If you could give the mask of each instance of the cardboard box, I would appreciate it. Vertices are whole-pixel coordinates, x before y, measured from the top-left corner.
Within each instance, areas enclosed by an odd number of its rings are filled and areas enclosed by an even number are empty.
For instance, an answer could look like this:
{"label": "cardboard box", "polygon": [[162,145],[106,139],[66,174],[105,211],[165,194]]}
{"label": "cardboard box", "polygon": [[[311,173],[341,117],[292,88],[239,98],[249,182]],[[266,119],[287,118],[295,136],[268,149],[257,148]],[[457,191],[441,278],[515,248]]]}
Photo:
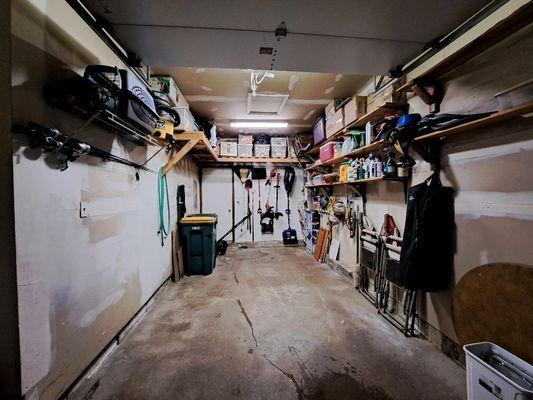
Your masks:
{"label": "cardboard box", "polygon": [[325,116],[326,120],[330,117],[334,115],[337,110],[337,108],[341,102],[341,100],[339,99],[333,99],[326,105],[325,110]]}
{"label": "cardboard box", "polygon": [[367,113],[371,112],[388,103],[406,103],[406,92],[395,92],[397,88],[403,85],[404,79],[403,79],[386,88],[386,89],[378,94],[369,94],[367,98]]}
{"label": "cardboard box", "polygon": [[326,138],[330,137],[337,132],[343,129],[344,127],[344,110],[345,109],[341,108],[335,112],[332,117],[326,120]]}
{"label": "cardboard box", "polygon": [[316,121],[312,128],[313,132],[313,144],[315,145],[321,143],[326,138],[325,129],[325,120],[324,118],[320,118],[320,119]]}
{"label": "cardboard box", "polygon": [[287,156],[287,146],[283,145],[272,145],[271,148],[271,153],[273,158],[286,158]]}
{"label": "cardboard box", "polygon": [[253,135],[241,134],[239,134],[238,141],[239,144],[253,144]]}
{"label": "cardboard box", "polygon": [[223,140],[220,143],[220,150],[219,154],[220,156],[233,157],[237,157],[238,154],[237,141]]}
{"label": "cardboard box", "polygon": [[255,157],[263,158],[267,158],[270,157],[270,145],[268,144],[257,144],[255,145],[254,146],[254,151]]}
{"label": "cardboard box", "polygon": [[182,108],[189,108],[189,105],[173,78],[169,75],[151,75],[149,81],[150,86],[153,91],[164,93],[168,95],[175,104],[172,105]]}
{"label": "cardboard box", "polygon": [[366,105],[367,100],[366,96],[354,96],[344,107],[344,120],[345,126],[353,122],[362,117],[366,114]]}
{"label": "cardboard box", "polygon": [[238,147],[238,157],[244,157],[249,158],[253,157],[253,144],[240,144],[239,142]]}

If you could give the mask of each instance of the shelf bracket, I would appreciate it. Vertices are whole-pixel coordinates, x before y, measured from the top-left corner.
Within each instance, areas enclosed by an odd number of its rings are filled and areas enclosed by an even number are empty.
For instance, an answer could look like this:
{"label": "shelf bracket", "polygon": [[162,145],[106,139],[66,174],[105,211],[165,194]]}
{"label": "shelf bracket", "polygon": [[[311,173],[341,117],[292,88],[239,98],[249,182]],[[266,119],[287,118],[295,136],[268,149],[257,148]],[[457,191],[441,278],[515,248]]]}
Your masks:
{"label": "shelf bracket", "polygon": [[193,149],[195,145],[199,142],[200,139],[196,138],[191,139],[174,155],[172,157],[166,164],[163,168],[162,174],[165,175],[179,162],[184,158],[187,153]]}
{"label": "shelf bracket", "polygon": [[366,185],[354,184],[350,184],[345,186],[354,194],[360,197],[364,198],[366,195]]}

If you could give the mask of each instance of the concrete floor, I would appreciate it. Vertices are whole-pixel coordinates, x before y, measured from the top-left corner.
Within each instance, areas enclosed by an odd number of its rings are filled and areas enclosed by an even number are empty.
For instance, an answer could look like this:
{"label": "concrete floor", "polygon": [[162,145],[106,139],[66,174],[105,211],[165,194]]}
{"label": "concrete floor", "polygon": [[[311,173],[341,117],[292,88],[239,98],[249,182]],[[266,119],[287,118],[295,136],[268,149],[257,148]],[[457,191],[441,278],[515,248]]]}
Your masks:
{"label": "concrete floor", "polygon": [[376,314],[375,309],[342,277],[327,267],[317,263],[301,248],[261,247],[244,249],[229,248],[227,256],[218,258],[216,271],[208,277],[189,277],[175,284],[169,283],[159,292],[151,309],[96,373],[89,379],[84,379],[68,399],[351,399],[465,399],[465,371],[423,339],[406,338]]}

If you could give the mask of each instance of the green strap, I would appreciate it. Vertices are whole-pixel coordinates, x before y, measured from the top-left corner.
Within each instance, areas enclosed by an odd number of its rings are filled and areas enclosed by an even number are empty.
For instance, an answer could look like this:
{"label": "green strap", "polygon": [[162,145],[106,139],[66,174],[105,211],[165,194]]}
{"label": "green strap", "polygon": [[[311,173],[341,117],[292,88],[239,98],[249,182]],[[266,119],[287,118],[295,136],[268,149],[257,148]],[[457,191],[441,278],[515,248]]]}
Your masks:
{"label": "green strap", "polygon": [[[164,239],[168,236],[168,232],[170,225],[170,209],[168,191],[168,187],[166,175],[162,175],[163,167],[160,167],[158,171],[158,199],[159,221],[159,230],[158,232],[161,236],[161,245],[164,246]],[[165,201],[166,199],[167,217],[167,223],[165,228],[165,220],[164,216],[165,212]]]}

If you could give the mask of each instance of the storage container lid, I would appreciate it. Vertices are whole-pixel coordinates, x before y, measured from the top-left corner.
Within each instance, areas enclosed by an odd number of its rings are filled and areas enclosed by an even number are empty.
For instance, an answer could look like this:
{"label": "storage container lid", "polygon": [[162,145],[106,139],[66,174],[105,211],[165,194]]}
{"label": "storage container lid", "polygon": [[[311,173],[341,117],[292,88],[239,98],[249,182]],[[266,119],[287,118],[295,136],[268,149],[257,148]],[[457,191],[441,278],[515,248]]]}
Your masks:
{"label": "storage container lid", "polygon": [[215,223],[216,221],[216,217],[202,216],[187,216],[189,217],[185,217],[180,220],[180,223],[185,224],[194,224],[211,223]]}

